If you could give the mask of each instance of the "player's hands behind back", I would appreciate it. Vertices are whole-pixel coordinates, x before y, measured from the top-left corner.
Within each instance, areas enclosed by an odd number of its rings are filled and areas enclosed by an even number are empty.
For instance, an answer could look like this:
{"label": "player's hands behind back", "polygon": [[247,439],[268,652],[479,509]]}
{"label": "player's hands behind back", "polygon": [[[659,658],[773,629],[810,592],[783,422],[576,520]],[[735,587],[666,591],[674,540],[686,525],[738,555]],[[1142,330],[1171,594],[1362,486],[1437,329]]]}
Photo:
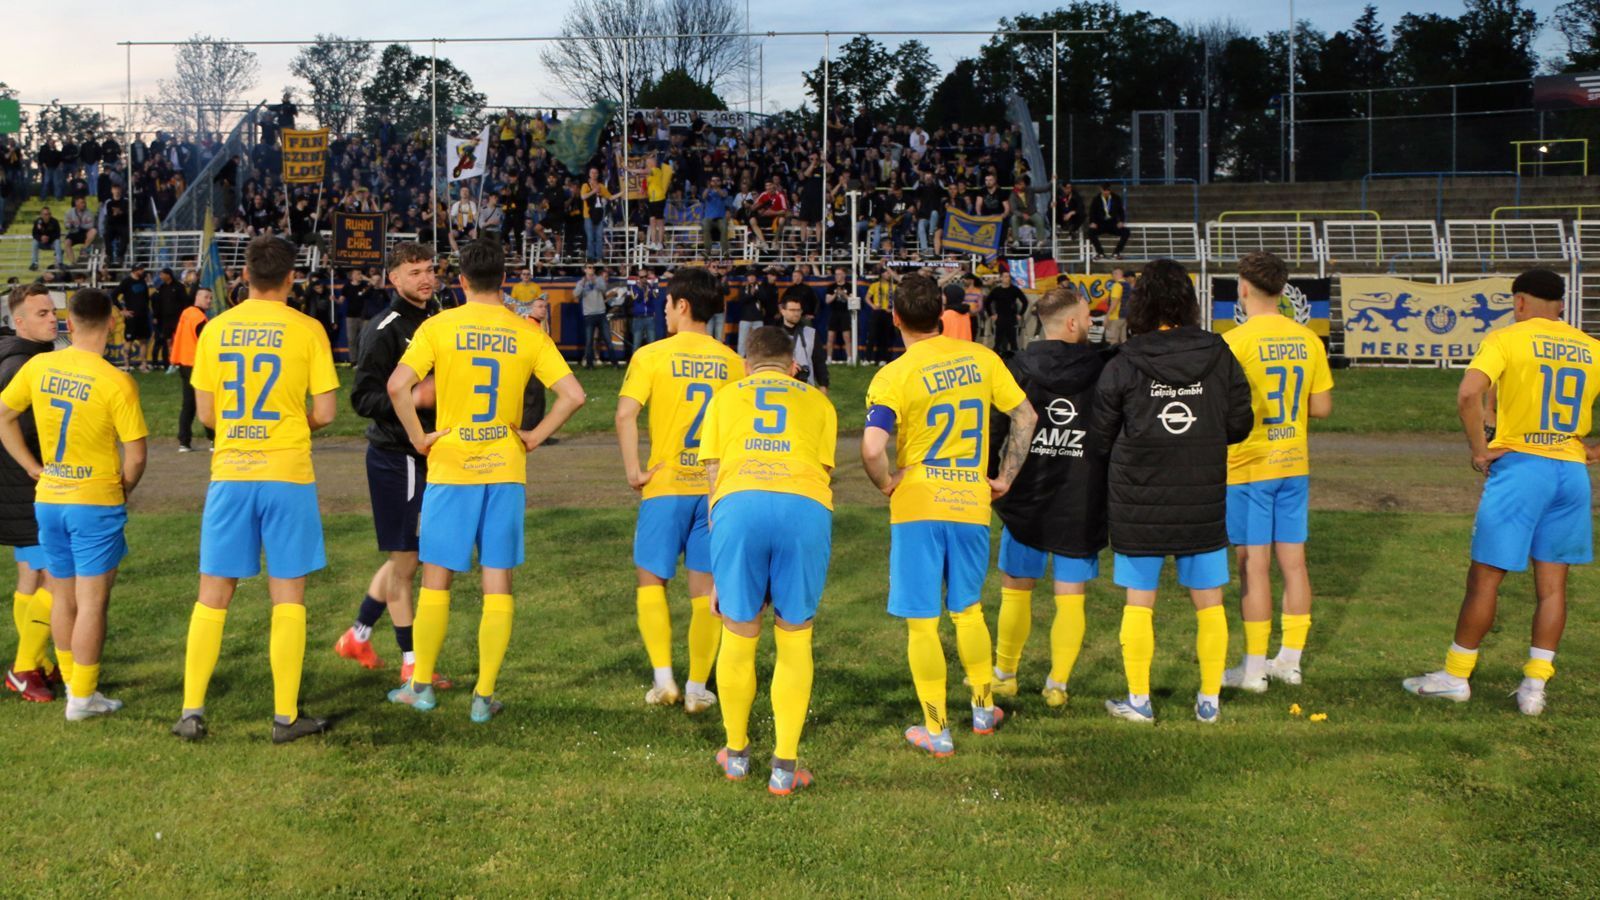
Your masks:
{"label": "player's hands behind back", "polygon": [[628,475],[628,484],[636,491],[641,491],[648,484],[663,465],[658,463],[656,466],[638,473]]}
{"label": "player's hands behind back", "polygon": [[435,442],[446,432],[442,431],[436,431],[424,434],[420,441],[414,441],[413,446],[420,455],[427,456]]}
{"label": "player's hands behind back", "polygon": [[[1508,452],[1505,448],[1489,449],[1482,455],[1474,454],[1471,463],[1473,469],[1483,475],[1488,475],[1491,464]],[[1589,461],[1593,462],[1597,458],[1593,455],[1596,452],[1592,449],[1588,451]]]}

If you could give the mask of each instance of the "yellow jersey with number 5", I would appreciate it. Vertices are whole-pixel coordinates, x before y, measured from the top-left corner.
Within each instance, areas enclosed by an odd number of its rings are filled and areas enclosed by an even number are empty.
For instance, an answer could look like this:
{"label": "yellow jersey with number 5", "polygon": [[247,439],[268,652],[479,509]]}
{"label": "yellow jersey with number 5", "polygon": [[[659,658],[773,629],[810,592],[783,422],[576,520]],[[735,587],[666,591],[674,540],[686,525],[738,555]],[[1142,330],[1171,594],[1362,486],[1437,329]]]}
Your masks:
{"label": "yellow jersey with number 5", "polygon": [[99,356],[73,347],[32,357],[19,370],[0,396],[0,401],[19,413],[32,407],[38,432],[43,470],[36,488],[36,503],[116,506],[125,502],[118,442],[128,442],[148,436],[135,381]]}
{"label": "yellow jersey with number 5", "polygon": [[713,397],[703,424],[704,436],[699,459],[719,462],[718,478],[712,492],[712,505],[729,494],[742,491],[764,491],[794,494],[816,500],[831,510],[833,506],[829,471],[835,466],[838,414],[822,391],[781,372],[761,372],[724,388]]}
{"label": "yellow jersey with number 5", "polygon": [[338,390],[339,384],[327,335],[321,323],[279,302],[249,299],[217,316],[201,330],[191,382],[195,390],[212,394],[216,420],[211,478],[215,481],[277,481],[300,484],[314,482],[307,397]]}
{"label": "yellow jersey with number 5", "polygon": [[1321,339],[1308,328],[1281,314],[1251,316],[1246,322],[1223,333],[1223,337],[1242,368],[1251,387],[1254,424],[1247,439],[1229,448],[1228,484],[1239,484],[1309,475],[1308,427],[1310,395],[1332,390],[1333,380]]}
{"label": "yellow jersey with number 5", "polygon": [[929,520],[989,525],[991,517],[991,492],[986,473],[991,406],[1007,414],[1026,401],[1026,396],[999,356],[982,345],[939,336],[917,341],[902,356],[885,366],[873,379],[867,392],[868,426],[888,424],[876,422],[879,407],[892,415],[901,480],[890,501],[891,523]]}
{"label": "yellow jersey with number 5", "polygon": [[553,341],[539,328],[499,304],[470,302],[435,315],[420,325],[398,364],[409,366],[421,378],[434,373],[436,389],[436,429],[442,433],[429,451],[427,479],[430,484],[471,484],[526,483],[526,449],[520,435],[525,389],[534,377],[547,387],[572,373]]}
{"label": "yellow jersey with number 5", "polygon": [[1489,447],[1561,460],[1585,463],[1585,448],[1581,439],[1591,431],[1591,411],[1600,392],[1600,342],[1562,321],[1534,317],[1490,332],[1483,340],[1469,367],[1484,373],[1496,387],[1496,435]]}
{"label": "yellow jersey with number 5", "polygon": [[642,490],[643,500],[662,496],[703,495],[707,493],[706,474],[699,460],[705,414],[715,393],[744,374],[744,363],[737,353],[722,342],[702,333],[681,332],[639,348],[630,362],[619,395],[634,400],[647,408],[650,449],[646,470],[661,466]]}

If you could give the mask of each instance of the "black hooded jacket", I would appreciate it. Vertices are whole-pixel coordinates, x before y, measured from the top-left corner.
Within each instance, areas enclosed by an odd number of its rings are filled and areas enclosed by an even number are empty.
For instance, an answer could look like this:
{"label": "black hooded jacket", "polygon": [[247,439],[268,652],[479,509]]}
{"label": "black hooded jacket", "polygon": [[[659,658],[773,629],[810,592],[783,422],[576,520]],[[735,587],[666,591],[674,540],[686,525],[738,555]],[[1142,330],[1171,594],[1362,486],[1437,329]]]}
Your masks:
{"label": "black hooded jacket", "polygon": [[[18,547],[29,547],[38,544],[34,504],[36,483],[10,455],[0,449],[0,544]],[[11,334],[0,338],[0,390],[8,385],[28,358],[54,349],[54,342],[36,342]],[[31,411],[24,411],[18,419],[27,445],[37,460],[41,453],[34,417]]]}
{"label": "black hooded jacket", "polygon": [[1118,553],[1130,556],[1186,555],[1226,548],[1227,446],[1246,439],[1254,423],[1249,382],[1222,338],[1194,326],[1140,334],[1129,340],[1102,373],[1097,390],[1090,437],[1095,452],[1109,455],[1108,500],[1111,545]]}
{"label": "black hooded jacket", "polygon": [[[1088,434],[1096,386],[1108,355],[1087,345],[1052,340],[1032,342],[1008,364],[1040,418],[1029,453],[1009,492],[994,502],[994,507],[1012,537],[1027,546],[1065,556],[1086,557],[1097,555],[1107,542],[1106,457],[1089,452]],[[991,416],[991,476],[998,471],[999,456],[1010,430],[1010,418],[1003,415]]]}
{"label": "black hooded jacket", "polygon": [[[419,326],[440,309],[431,301],[421,309],[395,294],[389,307],[362,330],[362,345],[351,398],[356,413],[372,421],[365,432],[369,443],[382,450],[415,454],[415,450],[398,419],[387,391],[387,383]],[[418,416],[424,431],[433,431],[435,423],[434,409],[418,409]]]}

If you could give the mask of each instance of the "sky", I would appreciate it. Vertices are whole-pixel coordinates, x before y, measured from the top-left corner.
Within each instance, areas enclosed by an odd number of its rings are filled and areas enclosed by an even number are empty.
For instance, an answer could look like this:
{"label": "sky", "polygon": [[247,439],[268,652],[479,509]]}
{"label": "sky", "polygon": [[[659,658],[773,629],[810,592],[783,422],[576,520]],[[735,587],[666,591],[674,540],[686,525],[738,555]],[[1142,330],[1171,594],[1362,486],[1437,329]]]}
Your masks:
{"label": "sky", "polygon": [[[12,1],[6,16],[12,40],[0,58],[0,80],[19,90],[24,102],[121,102],[130,69],[135,99],[153,94],[157,80],[171,73],[172,47],[133,47],[131,57],[118,41],[177,41],[197,32],[237,40],[308,40],[318,32],[370,39],[518,36],[555,36],[571,0],[537,0],[533,3],[456,0],[443,4],[429,0],[332,0],[218,4],[211,0],[166,0],[136,5],[80,0],[68,15],[56,4]],[[1065,4],[1025,2],[976,5],[945,0],[812,0],[802,3],[748,0],[751,31],[835,31],[834,46],[862,30],[904,31],[979,30],[995,28],[998,16],[1043,12]],[[466,71],[492,106],[572,105],[573,101],[541,68],[536,43],[441,45],[440,52]],[[725,88],[721,94],[732,108],[759,107],[768,112],[791,108],[806,100],[800,76],[823,55],[823,37],[774,37],[763,41],[761,86],[748,99],[742,84]],[[1208,0],[1124,0],[1124,9],[1144,9],[1182,24],[1227,16],[1258,34],[1286,27],[1289,3],[1275,0],[1234,0],[1224,6]],[[296,47],[259,46],[260,79],[248,99],[276,98],[285,85],[305,86],[287,71]],[[1301,1],[1297,16],[1328,32],[1344,28],[1359,15],[1365,0]],[[921,36],[943,72],[988,40],[985,36]],[[1391,26],[1404,12],[1459,14],[1459,0],[1380,1],[1380,18]],[[1541,56],[1561,53],[1560,37],[1548,25],[1538,45]],[[1560,0],[1530,0],[1527,4],[1547,20]],[[880,36],[879,40],[892,45],[910,36]]]}

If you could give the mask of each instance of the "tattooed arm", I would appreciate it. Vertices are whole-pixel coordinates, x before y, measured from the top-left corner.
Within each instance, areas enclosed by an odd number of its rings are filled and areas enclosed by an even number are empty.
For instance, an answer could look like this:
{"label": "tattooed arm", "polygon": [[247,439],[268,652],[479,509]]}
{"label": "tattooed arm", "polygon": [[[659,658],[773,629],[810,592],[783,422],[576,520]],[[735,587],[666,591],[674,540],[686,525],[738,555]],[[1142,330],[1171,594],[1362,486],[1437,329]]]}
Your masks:
{"label": "tattooed arm", "polygon": [[989,480],[993,497],[997,499],[1008,492],[1017,474],[1025,461],[1031,445],[1037,423],[1037,414],[1030,402],[1026,400],[1007,413],[1010,420],[1010,430],[1000,454],[998,476]]}

